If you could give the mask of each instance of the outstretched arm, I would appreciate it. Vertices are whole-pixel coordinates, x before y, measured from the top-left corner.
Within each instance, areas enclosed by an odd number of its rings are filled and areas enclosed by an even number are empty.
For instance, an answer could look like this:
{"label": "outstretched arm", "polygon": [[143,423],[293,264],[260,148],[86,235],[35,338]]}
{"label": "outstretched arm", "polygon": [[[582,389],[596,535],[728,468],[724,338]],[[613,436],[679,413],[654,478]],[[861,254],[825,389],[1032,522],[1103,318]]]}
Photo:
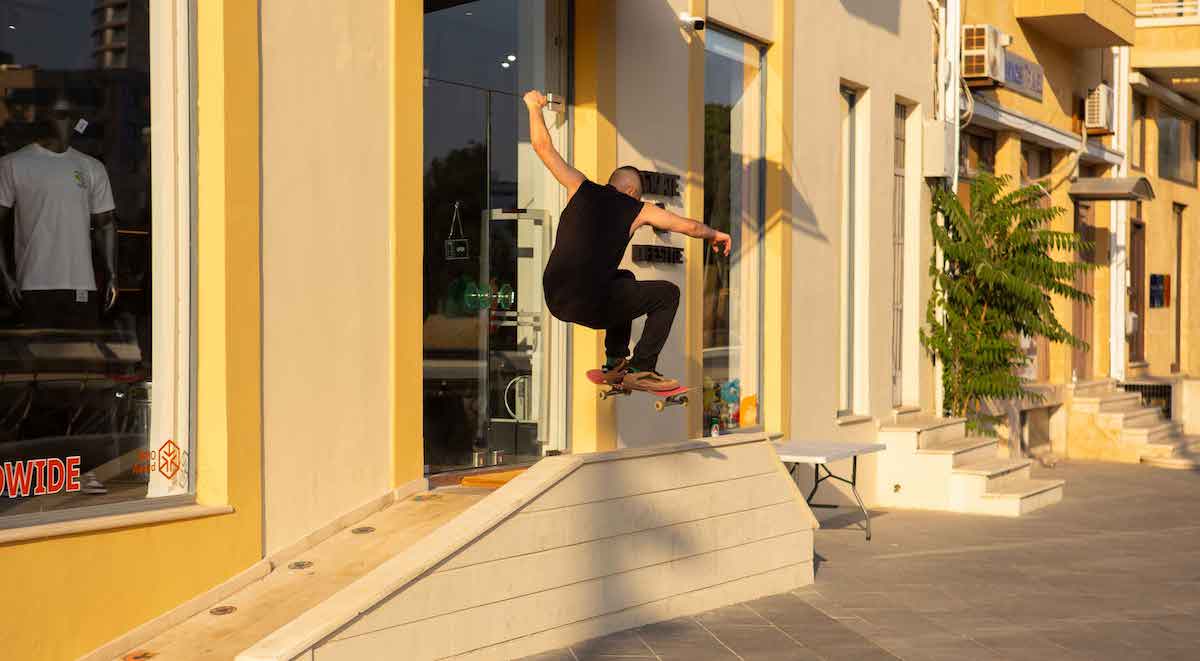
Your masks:
{"label": "outstretched arm", "polygon": [[542,109],[547,103],[547,98],[540,91],[532,90],[524,94],[524,100],[529,112],[530,138],[534,151],[558,182],[568,190],[568,199],[573,195],[585,179],[584,175],[567,163],[554,146],[544,119]]}
{"label": "outstretched arm", "polygon": [[635,230],[642,225],[649,225],[659,230],[677,233],[711,242],[713,251],[727,256],[731,253],[732,241],[730,236],[697,221],[683,217],[661,208],[653,204],[646,204],[636,219],[634,225]]}

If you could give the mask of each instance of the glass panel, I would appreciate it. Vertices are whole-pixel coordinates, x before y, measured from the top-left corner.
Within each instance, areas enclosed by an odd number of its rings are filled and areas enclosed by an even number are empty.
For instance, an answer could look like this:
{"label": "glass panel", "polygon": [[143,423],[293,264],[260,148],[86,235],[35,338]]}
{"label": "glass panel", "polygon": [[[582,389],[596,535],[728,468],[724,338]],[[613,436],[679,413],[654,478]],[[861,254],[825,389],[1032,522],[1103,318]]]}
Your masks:
{"label": "glass panel", "polygon": [[148,442],[152,396],[151,313],[150,108],[149,15],[148,2],[109,2],[112,13],[75,0],[0,3],[0,96],[0,267],[5,293],[0,304],[0,514],[13,515],[129,501],[188,491],[188,449],[170,440],[153,448]]}
{"label": "glass panel", "polygon": [[892,406],[899,406],[903,404],[902,380],[903,350],[904,279],[905,209],[906,145],[905,139],[908,110],[903,104],[895,103],[894,124],[893,226],[893,255],[892,366]]}
{"label": "glass panel", "polygon": [[1164,110],[1158,116],[1158,174],[1166,178],[1179,180],[1183,178],[1183,171],[1181,162],[1183,138],[1183,121],[1176,115]]}
{"label": "glass panel", "polygon": [[1130,129],[1130,166],[1140,170],[1144,168],[1144,128],[1145,106],[1145,96],[1134,93],[1131,106],[1132,114]]}
{"label": "glass panel", "polygon": [[855,391],[854,374],[856,365],[855,346],[855,296],[856,288],[855,277],[856,161],[857,151],[855,127],[857,95],[853,90],[843,87],[840,91],[841,129],[840,175],[841,183],[841,222],[840,311],[840,352],[840,379],[838,415],[849,415],[853,413],[855,404],[854,397]]}
{"label": "glass panel", "polygon": [[707,40],[705,94],[705,153],[704,222],[731,235],[736,251],[727,258],[704,250],[703,367],[705,430],[717,424],[723,431],[760,424],[760,322],[762,197],[763,93],[761,78],[762,52],[759,46],[719,31],[709,30]]}
{"label": "glass panel", "polygon": [[547,36],[562,3],[541,0],[482,0],[467,3],[427,0],[425,18],[425,77],[424,122],[425,171],[424,294],[424,448],[428,472],[534,460],[541,455],[546,432],[545,417],[548,411],[547,359],[541,279],[549,238],[549,210],[557,188],[544,181],[549,176],[529,147],[527,117],[519,94],[529,87],[559,93],[549,82],[556,67],[550,60],[558,53]]}

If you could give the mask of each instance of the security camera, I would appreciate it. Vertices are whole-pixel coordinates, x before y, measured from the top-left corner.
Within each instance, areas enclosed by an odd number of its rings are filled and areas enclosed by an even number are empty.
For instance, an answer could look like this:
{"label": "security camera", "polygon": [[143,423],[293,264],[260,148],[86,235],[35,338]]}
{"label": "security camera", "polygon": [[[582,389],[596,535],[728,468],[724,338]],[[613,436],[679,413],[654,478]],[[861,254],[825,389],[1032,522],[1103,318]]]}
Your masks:
{"label": "security camera", "polygon": [[681,12],[679,15],[680,22],[685,29],[696,31],[704,31],[706,23],[704,18],[691,15],[685,12]]}

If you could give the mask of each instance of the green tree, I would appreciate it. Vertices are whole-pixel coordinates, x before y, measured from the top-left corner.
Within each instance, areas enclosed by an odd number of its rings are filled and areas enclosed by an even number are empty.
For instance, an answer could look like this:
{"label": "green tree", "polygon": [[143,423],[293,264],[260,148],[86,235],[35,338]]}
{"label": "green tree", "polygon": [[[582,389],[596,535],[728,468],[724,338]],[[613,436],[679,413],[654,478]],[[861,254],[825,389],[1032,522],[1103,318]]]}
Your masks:
{"label": "green tree", "polygon": [[1087,349],[1087,344],[1070,333],[1055,316],[1051,301],[1054,294],[1073,301],[1091,302],[1091,296],[1075,287],[1076,278],[1094,267],[1085,261],[1058,261],[1051,257],[1053,250],[1077,255],[1092,250],[1089,243],[1074,233],[1055,231],[1047,226],[1065,210],[1041,205],[1045,192],[1039,185],[1008,190],[1011,179],[982,173],[970,185],[970,209],[965,209],[955,193],[942,186],[933,189],[931,224],[933,239],[944,260],[939,269],[936,255],[931,259],[929,272],[934,286],[926,311],[926,328],[920,332],[921,341],[935,363],[943,363],[944,414],[968,418],[967,425],[973,432],[987,432],[989,422],[996,420],[980,411],[985,400],[1041,397],[1024,389],[1026,380],[1017,372],[1030,361],[1021,346],[1021,337],[1045,337],[1051,342]]}

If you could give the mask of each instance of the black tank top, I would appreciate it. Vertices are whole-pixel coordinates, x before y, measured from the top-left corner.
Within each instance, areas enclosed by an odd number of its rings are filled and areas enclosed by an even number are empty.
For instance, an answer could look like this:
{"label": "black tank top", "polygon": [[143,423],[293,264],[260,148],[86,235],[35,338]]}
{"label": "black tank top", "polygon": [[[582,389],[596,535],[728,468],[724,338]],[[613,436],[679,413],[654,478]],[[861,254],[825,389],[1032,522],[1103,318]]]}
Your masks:
{"label": "black tank top", "polygon": [[607,300],[608,284],[615,276],[629,241],[632,225],[645,204],[607,185],[602,186],[585,179],[564,209],[558,227],[555,243],[543,275],[543,285],[548,307],[554,316],[565,321],[589,321]]}

